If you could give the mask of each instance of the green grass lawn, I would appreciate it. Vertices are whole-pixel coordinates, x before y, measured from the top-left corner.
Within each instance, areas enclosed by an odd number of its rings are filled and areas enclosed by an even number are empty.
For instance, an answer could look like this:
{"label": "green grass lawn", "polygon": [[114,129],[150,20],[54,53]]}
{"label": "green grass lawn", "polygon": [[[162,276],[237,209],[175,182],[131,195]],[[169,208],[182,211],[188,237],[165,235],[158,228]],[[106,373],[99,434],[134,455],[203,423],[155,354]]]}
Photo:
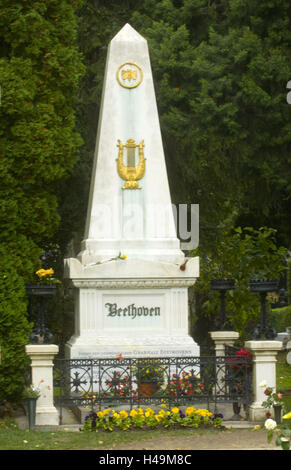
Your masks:
{"label": "green grass lawn", "polygon": [[140,430],[105,432],[100,431],[96,432],[70,431],[55,431],[21,430],[11,421],[0,422],[0,450],[77,450],[102,449],[106,447],[113,449],[118,444],[135,442],[146,439],[151,439],[174,436],[179,437],[208,433],[211,437],[215,433],[221,433],[222,431],[218,429],[183,429],[157,430],[157,429],[145,431]]}
{"label": "green grass lawn", "polygon": [[278,354],[276,367],[277,381],[276,387],[278,392],[281,392],[283,395],[283,400],[285,407],[287,411],[291,411],[291,365],[286,363],[286,352],[281,352]]}

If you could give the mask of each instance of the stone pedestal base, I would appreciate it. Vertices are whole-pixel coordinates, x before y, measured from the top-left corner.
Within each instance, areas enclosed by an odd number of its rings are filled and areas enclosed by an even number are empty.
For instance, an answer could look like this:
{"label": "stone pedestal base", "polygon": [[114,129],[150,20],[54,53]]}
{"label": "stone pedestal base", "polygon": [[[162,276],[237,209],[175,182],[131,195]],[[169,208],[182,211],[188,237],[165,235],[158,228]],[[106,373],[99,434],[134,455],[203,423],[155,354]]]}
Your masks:
{"label": "stone pedestal base", "polygon": [[180,336],[144,336],[136,337],[134,334],[130,337],[96,337],[88,340],[88,337],[74,337],[66,344],[65,351],[66,358],[114,358],[121,354],[124,358],[133,357],[131,358],[146,357],[175,357],[200,356],[200,348],[191,337],[186,335]]}
{"label": "stone pedestal base", "polygon": [[199,356],[199,347],[189,335],[188,318],[189,314],[188,299],[188,288],[194,284],[199,272],[199,262],[197,258],[191,258],[187,263],[187,268],[184,272],[175,263],[164,263],[138,259],[115,260],[91,266],[84,266],[76,259],[66,260],[66,272],[75,287],[75,334],[68,342],[66,346],[66,358],[113,358],[120,353],[125,357],[156,357]]}
{"label": "stone pedestal base", "polygon": [[245,348],[252,354],[253,360],[253,402],[249,407],[249,421],[264,421],[266,418],[266,409],[261,406],[262,402],[266,400],[266,396],[263,391],[268,387],[272,387],[274,392],[276,391],[276,364],[277,360],[276,358],[277,354],[282,348],[282,343],[279,341],[274,341],[264,340],[262,341],[247,341],[245,344]]}
{"label": "stone pedestal base", "polygon": [[53,403],[53,360],[59,349],[57,345],[49,344],[47,345],[26,345],[26,352],[29,356],[31,360],[32,378],[32,385],[40,389],[41,395],[37,400],[36,411],[36,416],[35,425],[59,425],[59,414]]}

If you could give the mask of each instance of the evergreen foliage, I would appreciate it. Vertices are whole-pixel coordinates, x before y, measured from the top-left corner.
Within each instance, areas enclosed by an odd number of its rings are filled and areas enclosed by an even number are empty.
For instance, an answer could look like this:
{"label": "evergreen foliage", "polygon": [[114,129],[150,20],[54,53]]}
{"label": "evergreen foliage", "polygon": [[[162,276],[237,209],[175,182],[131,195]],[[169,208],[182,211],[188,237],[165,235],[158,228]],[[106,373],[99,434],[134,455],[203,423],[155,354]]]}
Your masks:
{"label": "evergreen foliage", "polygon": [[2,0],[0,10],[0,67],[1,87],[0,126],[0,192],[1,204],[0,209],[1,231],[0,235],[1,275],[0,295],[1,299],[0,338],[3,353],[0,374],[0,397],[16,398],[23,379],[25,360],[24,346],[27,342],[30,328],[27,318],[27,305],[24,284],[33,278],[35,270],[40,267],[40,259],[45,241],[53,237],[60,220],[57,208],[56,188],[72,169],[78,157],[78,149],[82,141],[75,129],[74,103],[79,81],[84,69],[76,44],[76,24],[75,13],[78,3],[65,0],[28,1]]}
{"label": "evergreen foliage", "polygon": [[260,309],[260,297],[255,293],[250,292],[248,283],[252,280],[275,279],[279,280],[280,274],[285,268],[286,248],[277,246],[276,231],[265,227],[258,230],[251,228],[231,227],[223,232],[222,236],[210,250],[199,247],[194,254],[199,255],[201,268],[199,278],[194,287],[196,295],[195,318],[198,323],[198,328],[197,336],[203,336],[198,338],[200,343],[208,332],[203,329],[203,318],[208,318],[213,327],[214,320],[219,316],[220,308],[220,297],[217,291],[211,291],[211,279],[234,279],[236,288],[227,292],[226,298],[227,304],[227,316],[233,324],[234,330],[240,332],[241,339],[248,339],[248,335],[258,321]]}

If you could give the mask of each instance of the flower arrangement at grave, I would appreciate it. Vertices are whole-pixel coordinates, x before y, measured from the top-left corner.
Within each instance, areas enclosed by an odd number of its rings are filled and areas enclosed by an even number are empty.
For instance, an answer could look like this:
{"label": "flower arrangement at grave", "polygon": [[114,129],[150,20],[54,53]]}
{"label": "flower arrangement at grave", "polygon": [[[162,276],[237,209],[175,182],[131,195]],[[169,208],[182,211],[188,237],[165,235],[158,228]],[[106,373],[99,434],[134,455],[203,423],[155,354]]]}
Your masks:
{"label": "flower arrangement at grave", "polygon": [[45,386],[41,385],[44,384],[44,379],[40,380],[40,381],[38,386],[32,384],[28,386],[25,386],[22,392],[22,398],[24,399],[28,399],[33,398],[37,399],[43,394],[44,398],[45,396],[46,390],[50,390],[50,386]]}
{"label": "flower arrangement at grave", "polygon": [[291,436],[291,412],[289,412],[282,417],[282,425],[278,426],[276,421],[270,418],[267,419],[264,424],[265,429],[268,431],[267,438],[267,442],[271,442],[274,436],[274,433],[276,433],[276,440],[275,442],[277,446],[281,446],[282,450],[290,450]]}
{"label": "flower arrangement at grave", "polygon": [[132,374],[135,376],[138,383],[154,383],[159,387],[163,384],[164,380],[164,374],[165,366],[163,366],[159,360],[146,360],[137,360],[135,365],[132,369]]}
{"label": "flower arrangement at grave", "polygon": [[41,395],[41,391],[40,391],[39,387],[33,386],[35,385],[32,385],[24,387],[22,394],[22,397],[24,400],[32,398],[34,399],[38,399]]}
{"label": "flower arrangement at grave", "polygon": [[251,373],[252,369],[252,363],[250,360],[252,357],[251,353],[247,351],[243,348],[242,348],[236,352],[235,357],[231,357],[226,359],[226,363],[230,366],[227,371],[227,378],[230,384],[230,391],[233,395],[233,404],[236,413],[239,414],[239,411],[242,405],[240,397],[250,388],[250,375],[247,373]]}
{"label": "flower arrangement at grave", "polygon": [[204,385],[200,380],[199,376],[197,376],[191,372],[183,371],[180,376],[175,373],[173,373],[166,388],[166,392],[172,396],[191,395],[202,394]]}
{"label": "flower arrangement at grave", "polygon": [[112,396],[113,397],[122,397],[124,398],[132,396],[133,398],[137,398],[137,390],[133,388],[132,382],[130,376],[126,374],[122,375],[120,371],[114,371],[111,377],[105,380],[106,390],[103,394],[104,397]]}
{"label": "flower arrangement at grave", "polygon": [[194,428],[205,427],[215,427],[220,428],[222,425],[222,418],[217,416],[205,409],[196,409],[190,406],[183,411],[177,407],[171,409],[167,409],[166,405],[161,405],[161,409],[157,411],[150,408],[145,409],[141,408],[133,409],[129,411],[123,410],[117,412],[113,409],[109,408],[95,412],[91,412],[85,419],[85,423],[83,429],[85,431],[107,431],[122,430],[126,431],[132,429],[141,429],[190,427]]}
{"label": "flower arrangement at grave", "polygon": [[233,375],[236,377],[244,376],[245,374],[245,370],[246,370],[250,371],[252,368],[252,364],[250,360],[252,357],[251,353],[247,351],[243,348],[242,348],[236,352],[235,357],[227,358],[226,360],[231,369],[234,373]]}
{"label": "flower arrangement at grave", "polygon": [[38,284],[44,284],[49,285],[54,284],[58,284],[62,281],[60,281],[54,277],[54,272],[53,268],[45,269],[41,268],[35,272],[36,278],[37,279],[36,282]]}
{"label": "flower arrangement at grave", "polygon": [[[264,391],[265,396],[266,395],[267,399],[260,404],[265,408],[267,409],[266,415],[266,419],[271,417],[271,413],[270,411],[273,407],[277,405],[282,406],[283,404],[283,397],[282,393],[272,391],[275,389],[272,387],[266,387]],[[263,387],[266,385],[264,381],[260,386]]]}

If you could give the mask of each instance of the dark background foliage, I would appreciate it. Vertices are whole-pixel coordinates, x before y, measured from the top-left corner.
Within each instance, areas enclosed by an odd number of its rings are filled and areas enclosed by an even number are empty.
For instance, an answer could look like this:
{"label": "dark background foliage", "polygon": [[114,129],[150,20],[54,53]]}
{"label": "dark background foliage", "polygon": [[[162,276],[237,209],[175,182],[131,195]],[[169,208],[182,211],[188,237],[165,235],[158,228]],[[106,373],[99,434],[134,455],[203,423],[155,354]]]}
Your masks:
{"label": "dark background foliage", "polygon": [[[0,251],[2,255],[0,293],[0,342],[3,351],[0,380],[0,395],[15,396],[21,385],[25,356],[24,349],[31,326],[28,319],[25,283],[32,280],[36,268],[53,266],[58,277],[62,279],[64,257],[78,254],[84,229],[107,49],[110,40],[128,22],[148,40],[172,199],[174,203],[200,204],[200,242],[197,254],[205,261],[210,254],[214,259],[210,269],[219,261],[226,238],[236,248],[234,227],[252,227],[254,231],[266,226],[272,229],[272,243],[290,250],[291,108],[286,101],[286,84],[291,78],[291,5],[289,0],[148,0],[84,0],[80,1],[58,0],[2,0],[0,8],[0,72],[1,82],[0,131],[0,222]],[[61,347],[73,333],[73,304],[70,290],[64,281],[49,311],[48,323]],[[209,265],[202,263],[201,281],[196,290],[198,301],[193,315],[203,319],[204,335],[208,319],[209,292],[205,294]],[[236,326],[243,329],[246,319],[243,313]],[[18,377],[14,384],[10,378],[13,370]],[[241,239],[240,249],[246,246]],[[224,259],[230,256],[226,249]],[[41,261],[44,252],[47,259]]]}

